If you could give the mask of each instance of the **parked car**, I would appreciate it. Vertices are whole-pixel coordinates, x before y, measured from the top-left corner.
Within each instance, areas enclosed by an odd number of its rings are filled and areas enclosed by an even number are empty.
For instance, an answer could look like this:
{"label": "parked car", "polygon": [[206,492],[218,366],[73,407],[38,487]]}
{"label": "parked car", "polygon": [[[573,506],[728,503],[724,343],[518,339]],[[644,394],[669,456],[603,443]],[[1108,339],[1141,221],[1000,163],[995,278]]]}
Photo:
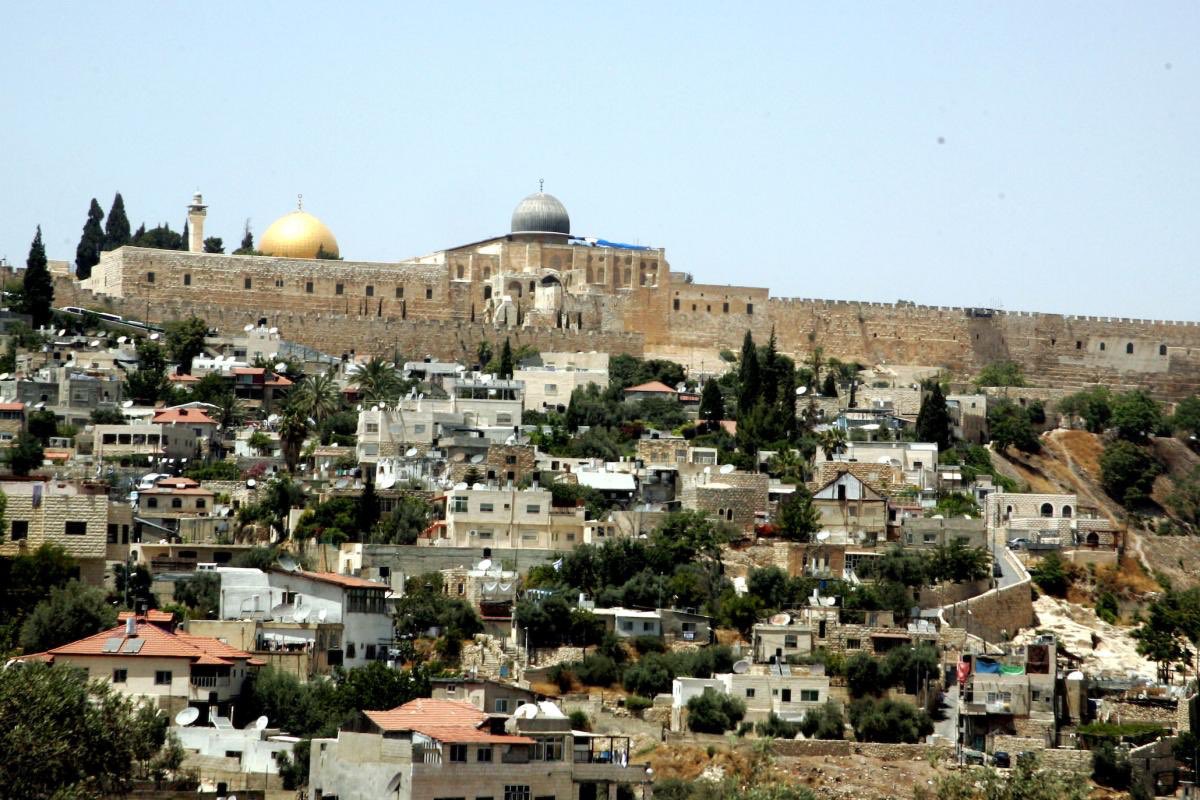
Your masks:
{"label": "parked car", "polygon": [[1008,542],[1008,548],[1015,550],[1029,547],[1030,541],[1026,538],[1016,538]]}

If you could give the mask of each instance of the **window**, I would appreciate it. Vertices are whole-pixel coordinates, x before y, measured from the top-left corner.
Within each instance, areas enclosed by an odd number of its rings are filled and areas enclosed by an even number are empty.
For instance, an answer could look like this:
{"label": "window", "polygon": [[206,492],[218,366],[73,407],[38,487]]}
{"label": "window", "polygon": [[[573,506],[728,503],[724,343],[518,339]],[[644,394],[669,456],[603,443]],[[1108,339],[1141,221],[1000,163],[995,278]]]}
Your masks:
{"label": "window", "polygon": [[846,644],[846,649],[855,649],[853,650],[861,649],[861,641],[858,639],[847,639]]}
{"label": "window", "polygon": [[310,280],[305,282],[305,289],[306,293],[311,294],[314,292],[314,282]]}
{"label": "window", "polygon": [[335,286],[335,294],[341,296],[344,292],[344,283],[338,282]]}
{"label": "window", "polygon": [[13,520],[11,523],[11,541],[24,540],[28,538],[28,521],[22,520]]}
{"label": "window", "polygon": [[508,713],[508,706],[509,702],[507,698],[500,698],[495,700],[494,705],[494,709],[495,713]]}
{"label": "window", "polygon": [[371,434],[375,434],[379,432],[379,427],[378,423],[370,422],[366,422],[366,433]]}
{"label": "window", "polygon": [[493,513],[494,509],[494,505],[491,503],[480,503],[479,509],[480,513]]}
{"label": "window", "polygon": [[466,513],[468,510],[468,498],[465,496],[454,496],[452,504],[452,511],[458,513]]}
{"label": "window", "polygon": [[493,538],[493,531],[489,529],[487,530],[478,530],[478,538],[483,539],[489,540]]}
{"label": "window", "polygon": [[1045,518],[1053,517],[1053,506],[1049,503],[1043,503],[1040,508],[1040,515]]}
{"label": "window", "polygon": [[531,800],[530,789],[529,785],[505,785],[504,790],[504,800]]}
{"label": "window", "polygon": [[753,304],[751,303],[747,303],[746,306],[746,314],[748,315],[752,315],[753,313]]}
{"label": "window", "polygon": [[351,658],[352,659],[356,657],[356,644],[353,642],[347,642],[346,654],[347,658]]}
{"label": "window", "polygon": [[802,689],[800,692],[800,698],[801,702],[818,702],[819,698],[819,690],[806,690]]}
{"label": "window", "polygon": [[547,395],[557,395],[557,384],[546,384],[544,388],[544,393]]}
{"label": "window", "polygon": [[397,286],[395,289],[395,299],[404,299],[404,286]]}
{"label": "window", "polygon": [[680,310],[680,298],[674,298],[673,303],[673,310],[678,311]]}
{"label": "window", "polygon": [[118,542],[118,525],[114,523],[109,523],[107,526],[107,543],[114,544]]}
{"label": "window", "polygon": [[191,277],[190,273],[185,273],[183,277],[183,286],[191,286]]}
{"label": "window", "polygon": [[147,273],[146,281],[150,284],[155,284],[155,272],[151,271]]}
{"label": "window", "polygon": [[1100,341],[1099,346],[1099,350],[1101,351],[1105,351],[1106,349],[1106,343]]}
{"label": "window", "polygon": [[528,504],[526,507],[526,513],[532,514],[536,514],[540,513],[540,504]]}
{"label": "window", "polygon": [[451,744],[449,750],[449,762],[467,762],[467,746],[464,744]]}
{"label": "window", "polygon": [[754,698],[756,689],[752,688],[745,688],[745,694],[746,698]]}
{"label": "window", "polygon": [[784,641],[784,646],[788,648],[797,648],[797,636],[793,634],[786,634]]}
{"label": "window", "polygon": [[1078,340],[1077,340],[1075,344],[1076,344],[1076,349],[1081,351],[1082,347],[1082,341]]}
{"label": "window", "polygon": [[512,423],[512,419],[511,414],[503,413],[498,413],[496,416],[496,425],[507,425]]}
{"label": "window", "polygon": [[249,277],[244,277],[244,289],[248,290],[252,288],[252,279]]}
{"label": "window", "polygon": [[175,509],[181,509],[183,504],[182,502],[182,498],[172,498],[171,503],[171,507]]}
{"label": "window", "polygon": [[723,313],[729,313],[729,303],[724,301],[723,306]]}
{"label": "window", "polygon": [[1163,344],[1159,346],[1159,356],[1163,356],[1167,355],[1167,345]]}
{"label": "window", "polygon": [[414,433],[424,433],[426,430],[426,424],[414,424],[413,429]]}
{"label": "window", "polygon": [[559,737],[537,737],[533,749],[533,757],[535,761],[561,761],[563,758],[563,739]]}
{"label": "window", "polygon": [[786,689],[782,689],[781,696],[781,702],[791,702],[792,698],[792,694],[791,689],[784,688]]}
{"label": "window", "polygon": [[373,644],[368,644],[365,649],[365,658],[368,660],[376,660],[377,652],[377,646]]}
{"label": "window", "polygon": [[160,670],[155,672],[155,677],[154,681],[155,685],[170,685],[172,681],[172,672],[168,670]]}
{"label": "window", "polygon": [[505,459],[505,463],[511,465],[516,464],[517,460],[516,455],[506,455]]}
{"label": "window", "polygon": [[118,683],[123,684],[127,682],[127,669],[114,669],[112,675],[112,683],[116,684]]}
{"label": "window", "polygon": [[425,299],[429,300],[433,299],[433,291],[432,287],[426,287],[425,292]]}
{"label": "window", "polygon": [[1131,355],[1134,351],[1134,347],[1133,343],[1127,343],[1126,348],[1126,353]]}
{"label": "window", "polygon": [[923,540],[924,544],[936,544],[937,534],[935,533],[923,533]]}
{"label": "window", "polygon": [[374,289],[373,285],[367,285],[365,288],[365,295],[368,297],[374,297]]}
{"label": "window", "polygon": [[476,751],[476,762],[487,762],[489,763],[493,761],[493,750],[491,746],[479,746]]}
{"label": "window", "polygon": [[82,536],[87,534],[87,521],[67,521],[65,524],[65,535]]}

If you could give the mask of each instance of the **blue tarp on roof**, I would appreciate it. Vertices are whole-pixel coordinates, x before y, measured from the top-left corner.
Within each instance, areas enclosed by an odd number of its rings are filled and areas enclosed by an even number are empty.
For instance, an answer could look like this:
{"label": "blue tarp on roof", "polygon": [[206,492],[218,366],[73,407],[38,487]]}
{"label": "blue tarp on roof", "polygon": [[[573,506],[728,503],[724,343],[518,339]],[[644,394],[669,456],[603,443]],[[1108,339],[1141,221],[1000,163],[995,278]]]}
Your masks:
{"label": "blue tarp on roof", "polygon": [[570,241],[571,244],[582,246],[605,247],[617,249],[624,249],[644,251],[654,249],[650,247],[625,243],[616,242],[608,240],[591,238],[577,237],[573,237]]}

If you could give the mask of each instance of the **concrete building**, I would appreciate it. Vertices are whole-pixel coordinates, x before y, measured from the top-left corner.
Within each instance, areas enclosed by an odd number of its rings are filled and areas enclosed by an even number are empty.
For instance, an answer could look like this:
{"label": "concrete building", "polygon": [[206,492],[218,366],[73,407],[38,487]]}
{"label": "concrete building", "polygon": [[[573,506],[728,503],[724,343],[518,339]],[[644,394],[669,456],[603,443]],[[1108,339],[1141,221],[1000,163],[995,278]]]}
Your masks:
{"label": "concrete building", "polygon": [[81,447],[81,453],[93,455],[97,460],[122,460],[137,456],[152,460],[163,459],[196,459],[202,454],[201,440],[192,427],[144,423],[140,424],[114,425],[104,424],[93,426],[90,446],[84,451]]}
{"label": "concrete building", "polygon": [[215,542],[217,535],[228,531],[229,523],[226,518],[215,516],[215,493],[202,487],[193,479],[165,477],[158,479],[152,488],[139,490],[136,502],[138,521],[148,525],[153,529],[149,538],[158,538],[165,533],[186,542]]}
{"label": "concrete building", "polygon": [[6,448],[10,446],[21,432],[25,429],[25,403],[19,402],[0,402],[0,448]]}
{"label": "concrete building", "polygon": [[1094,509],[1080,507],[1077,496],[1072,494],[1030,494],[992,493],[986,497],[984,513],[989,532],[998,546],[1004,544],[1032,551],[1061,550],[1074,560],[1087,563],[1115,563],[1122,543],[1122,531],[1116,523]]}
{"label": "concrete building", "polygon": [[524,406],[526,410],[565,409],[574,390],[594,384],[604,389],[609,384],[608,361],[609,353],[587,353],[540,353],[540,365],[520,366],[514,373],[514,379],[524,384]]}
{"label": "concrete building", "polygon": [[946,546],[958,542],[970,548],[988,547],[987,528],[986,521],[981,517],[930,518],[909,516],[902,519],[900,542],[903,546],[921,549],[930,549]]}
{"label": "concrete building", "polygon": [[816,458],[817,462],[839,460],[871,464],[890,465],[902,470],[906,484],[925,490],[933,490],[937,488],[938,449],[936,443],[906,442],[861,442],[849,441],[837,455],[827,454],[819,446]]}
{"label": "concrete building", "polygon": [[860,544],[869,544],[886,537],[888,521],[887,499],[872,489],[864,482],[850,472],[843,472],[813,492],[813,506],[819,512],[822,532],[861,535]]}
{"label": "concrete building", "polygon": [[544,489],[492,489],[452,489],[444,495],[445,506],[444,519],[439,520],[419,539],[418,544],[437,546],[482,548],[487,547],[515,548],[570,549],[584,542],[585,510],[582,506],[566,508],[554,507],[551,493]]}
{"label": "concrete building", "polygon": [[551,703],[526,704],[517,708],[510,718],[491,716],[467,702],[421,698],[388,711],[367,711],[354,723],[342,727],[336,738],[312,740],[309,780],[311,797],[344,800],[374,800],[383,796],[411,800],[462,797],[526,800],[551,797],[561,800],[616,800],[618,788],[646,790],[652,777],[643,766],[629,766],[629,737],[591,734],[572,730],[568,718]]}
{"label": "concrete building", "polygon": [[486,714],[512,714],[521,705],[536,702],[536,694],[530,690],[500,681],[484,678],[465,677],[467,678],[430,678],[433,699],[468,703]]}
{"label": "concrete building", "polygon": [[709,679],[682,677],[672,681],[672,729],[677,730],[686,729],[686,710],[688,701],[710,690],[741,700],[746,706],[745,720],[752,722],[762,721],[774,714],[788,721],[798,722],[810,711],[820,708],[830,699],[828,675],[794,667],[782,673],[776,668],[753,667],[746,672],[718,674]]}

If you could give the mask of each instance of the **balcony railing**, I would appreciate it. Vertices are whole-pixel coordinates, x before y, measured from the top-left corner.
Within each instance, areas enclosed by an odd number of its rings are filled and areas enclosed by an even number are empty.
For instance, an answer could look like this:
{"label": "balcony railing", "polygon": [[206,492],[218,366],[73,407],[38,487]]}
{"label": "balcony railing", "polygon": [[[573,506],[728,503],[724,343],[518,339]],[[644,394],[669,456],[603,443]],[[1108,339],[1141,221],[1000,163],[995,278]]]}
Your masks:
{"label": "balcony railing", "polygon": [[217,676],[197,675],[192,675],[190,679],[191,685],[204,688],[208,688],[227,687],[231,685],[230,678],[226,676],[222,677]]}

